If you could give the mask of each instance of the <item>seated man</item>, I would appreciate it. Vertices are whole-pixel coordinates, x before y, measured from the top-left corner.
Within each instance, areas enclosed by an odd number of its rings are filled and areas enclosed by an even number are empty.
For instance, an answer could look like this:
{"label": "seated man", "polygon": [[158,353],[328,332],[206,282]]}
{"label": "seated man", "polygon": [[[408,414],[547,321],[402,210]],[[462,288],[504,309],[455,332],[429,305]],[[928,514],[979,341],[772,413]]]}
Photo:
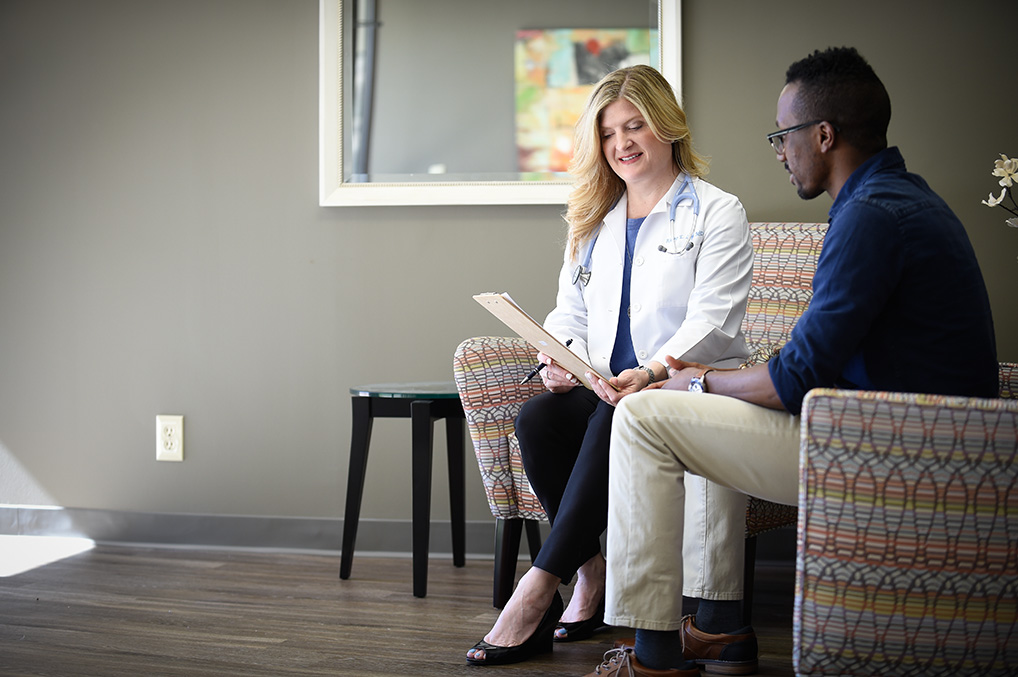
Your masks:
{"label": "seated man", "polygon": [[[683,576],[702,576],[703,572],[682,572],[683,548],[702,548],[701,543],[683,543],[684,476],[687,471],[750,495],[789,505],[797,504],[800,413],[803,398],[810,389],[821,386],[989,397],[998,395],[998,368],[988,295],[970,242],[959,219],[919,176],[907,172],[899,150],[886,144],[891,105],[885,88],[868,63],[851,47],[818,51],[790,66],[777,106],[777,131],[767,136],[802,199],[811,199],[826,191],[833,199],[829,227],[814,279],[814,296],[785,347],[767,364],[743,370],[718,370],[669,358],[670,377],[661,390],[636,393],[619,403],[611,436],[605,623],[636,628],[635,645],[615,649],[592,675],[697,676],[699,665],[708,673],[736,675],[757,672],[757,643],[751,628],[740,628],[739,615],[710,612],[710,627],[702,620],[703,602],[695,617],[682,617]],[[725,529],[726,550],[705,551],[699,559],[707,569],[726,558],[744,536],[742,527]]]}

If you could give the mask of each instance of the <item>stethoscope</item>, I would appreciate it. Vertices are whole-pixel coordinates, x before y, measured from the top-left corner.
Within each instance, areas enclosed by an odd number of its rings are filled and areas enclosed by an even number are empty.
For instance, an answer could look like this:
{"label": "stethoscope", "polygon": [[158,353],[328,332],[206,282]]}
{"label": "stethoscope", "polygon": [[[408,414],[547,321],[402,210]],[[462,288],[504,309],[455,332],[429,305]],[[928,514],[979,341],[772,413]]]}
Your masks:
{"label": "stethoscope", "polygon": [[[700,202],[691,180],[687,175],[673,197],[668,206],[670,225],[670,239],[666,241],[668,246],[664,243],[658,246],[659,251],[670,254],[680,256],[693,249],[695,236],[703,237],[704,232],[696,229],[700,206]],[[687,240],[685,247],[673,251],[669,248],[672,243],[676,242],[675,230],[676,207],[683,201],[689,199],[692,203],[694,218]],[[574,285],[580,282],[585,286],[589,283],[591,274],[592,252],[597,239],[603,226],[603,223],[587,247],[583,262],[576,267],[571,280]]]}

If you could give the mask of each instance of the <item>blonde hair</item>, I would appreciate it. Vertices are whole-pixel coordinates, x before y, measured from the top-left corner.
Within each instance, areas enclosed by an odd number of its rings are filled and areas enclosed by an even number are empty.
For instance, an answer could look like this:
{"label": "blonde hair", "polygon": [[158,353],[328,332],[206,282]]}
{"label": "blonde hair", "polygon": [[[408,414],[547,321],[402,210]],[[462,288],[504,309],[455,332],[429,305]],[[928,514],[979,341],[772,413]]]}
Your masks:
{"label": "blonde hair", "polygon": [[685,113],[679,105],[667,80],[654,68],[643,64],[617,70],[607,75],[595,86],[575,127],[575,150],[569,169],[575,180],[564,219],[569,223],[567,246],[571,258],[576,259],[581,245],[590,238],[603,219],[626,190],[626,185],[609,165],[602,148],[600,126],[602,113],[607,106],[620,99],[626,100],[638,109],[654,135],[661,141],[672,144],[674,160],[679,169],[691,177],[703,177],[708,173],[707,160],[693,150]]}

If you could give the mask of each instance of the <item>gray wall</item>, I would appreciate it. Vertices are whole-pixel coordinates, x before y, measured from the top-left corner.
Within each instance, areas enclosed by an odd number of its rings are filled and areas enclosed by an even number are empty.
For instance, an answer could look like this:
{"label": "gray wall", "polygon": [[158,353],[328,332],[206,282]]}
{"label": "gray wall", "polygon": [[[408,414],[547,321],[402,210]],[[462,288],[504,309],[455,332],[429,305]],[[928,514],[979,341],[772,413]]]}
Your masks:
{"label": "gray wall", "polygon": [[[507,290],[537,317],[550,310],[564,232],[559,207],[320,208],[317,204],[317,0],[1,0],[0,22],[0,502],[148,512],[341,518],[350,429],[348,388],[362,382],[451,379],[450,355],[461,338],[504,332],[469,296],[483,290]],[[774,127],[775,105],[786,65],[817,47],[854,43],[870,59],[890,90],[894,107],[891,135],[911,166],[941,192],[966,223],[990,287],[1001,359],[1018,360],[1014,292],[1018,278],[1018,233],[1003,226],[1003,213],[979,204],[997,184],[989,174],[998,153],[1018,154],[1016,67],[1005,56],[1018,20],[1018,4],[995,2],[890,3],[864,0],[832,9],[808,0],[750,1],[685,0],[683,9],[685,102],[698,148],[713,158],[711,181],[743,198],[751,220],[825,220],[829,198],[801,203],[762,137]],[[380,421],[376,426],[362,517],[378,519],[409,517],[408,422]],[[156,463],[154,418],[161,413],[185,415],[185,462]],[[490,519],[473,459],[468,461],[468,519]],[[433,516],[447,519],[444,473],[437,465]]]}

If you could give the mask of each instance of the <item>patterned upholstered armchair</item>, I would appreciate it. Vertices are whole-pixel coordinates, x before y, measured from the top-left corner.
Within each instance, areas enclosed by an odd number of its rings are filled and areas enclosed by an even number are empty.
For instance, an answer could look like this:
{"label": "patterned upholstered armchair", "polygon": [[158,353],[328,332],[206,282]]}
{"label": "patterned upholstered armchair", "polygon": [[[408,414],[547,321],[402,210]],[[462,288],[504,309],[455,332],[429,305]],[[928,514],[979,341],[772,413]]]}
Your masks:
{"label": "patterned upholstered armchair", "polygon": [[[493,604],[501,609],[512,593],[521,536],[525,526],[532,555],[540,548],[538,522],[547,518],[530,486],[522,466],[513,423],[524,401],[545,389],[539,380],[520,386],[520,382],[533,366],[535,350],[520,338],[480,337],[461,342],[454,355],[454,373],[491,511],[496,519],[496,549],[493,594]],[[755,223],[750,225],[755,253],[753,280],[743,328],[756,360],[764,360],[787,341],[792,328],[808,304],[812,294],[812,280],[827,224]],[[746,580],[746,616],[748,621],[751,598],[756,534],[795,523],[797,509],[751,498],[747,511]]]}
{"label": "patterned upholstered armchair", "polygon": [[803,409],[793,657],[798,675],[1018,675],[1018,398],[1018,364],[1000,364],[1000,400],[892,393],[815,389],[807,395]]}

